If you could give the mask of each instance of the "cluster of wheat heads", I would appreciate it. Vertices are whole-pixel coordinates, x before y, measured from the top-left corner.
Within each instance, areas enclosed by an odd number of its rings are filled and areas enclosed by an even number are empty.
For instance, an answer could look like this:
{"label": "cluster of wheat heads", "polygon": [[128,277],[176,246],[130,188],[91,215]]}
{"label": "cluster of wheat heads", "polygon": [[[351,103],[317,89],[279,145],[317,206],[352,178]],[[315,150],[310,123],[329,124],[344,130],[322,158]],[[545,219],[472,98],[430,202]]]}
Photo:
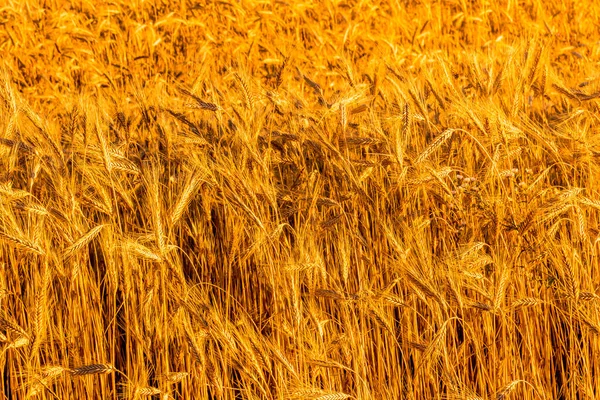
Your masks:
{"label": "cluster of wheat heads", "polygon": [[413,2],[337,1],[333,2],[185,1],[24,1],[8,1],[0,10],[0,45],[4,61],[0,84],[0,398],[5,399],[495,399],[591,399],[600,396],[598,372],[600,322],[597,293],[599,221],[598,62],[597,4],[579,3],[429,1]]}

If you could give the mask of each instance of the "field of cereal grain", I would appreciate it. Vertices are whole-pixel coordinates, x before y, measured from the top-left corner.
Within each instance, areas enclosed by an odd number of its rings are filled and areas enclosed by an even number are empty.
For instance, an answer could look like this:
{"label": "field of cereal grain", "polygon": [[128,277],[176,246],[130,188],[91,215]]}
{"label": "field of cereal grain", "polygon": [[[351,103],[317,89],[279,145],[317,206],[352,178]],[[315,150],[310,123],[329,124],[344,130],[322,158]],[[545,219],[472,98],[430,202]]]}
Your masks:
{"label": "field of cereal grain", "polygon": [[0,399],[248,399],[571,400],[600,398],[600,267],[598,259],[600,236],[600,3],[593,1],[346,0],[280,1],[236,0],[3,0],[0,15]]}

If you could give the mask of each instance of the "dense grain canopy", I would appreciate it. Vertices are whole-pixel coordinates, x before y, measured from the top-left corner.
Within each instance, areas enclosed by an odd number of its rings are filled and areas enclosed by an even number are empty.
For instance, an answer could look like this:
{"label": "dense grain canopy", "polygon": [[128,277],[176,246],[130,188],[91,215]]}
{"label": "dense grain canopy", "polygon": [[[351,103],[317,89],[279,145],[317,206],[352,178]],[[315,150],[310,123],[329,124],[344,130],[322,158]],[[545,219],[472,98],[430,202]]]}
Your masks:
{"label": "dense grain canopy", "polygon": [[600,397],[598,294],[599,191],[600,3],[593,1],[379,1],[4,0],[0,12],[0,399],[441,399],[591,399]]}

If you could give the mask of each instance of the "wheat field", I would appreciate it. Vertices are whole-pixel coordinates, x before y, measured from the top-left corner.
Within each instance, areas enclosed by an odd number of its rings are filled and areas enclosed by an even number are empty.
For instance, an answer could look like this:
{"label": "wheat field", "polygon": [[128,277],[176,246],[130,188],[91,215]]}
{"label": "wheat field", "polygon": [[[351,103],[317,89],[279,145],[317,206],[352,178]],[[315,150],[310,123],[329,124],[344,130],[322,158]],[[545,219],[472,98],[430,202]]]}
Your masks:
{"label": "wheat field", "polygon": [[573,400],[600,398],[600,312],[598,246],[600,239],[600,3],[594,1],[342,0],[311,1],[79,0],[3,0],[0,11],[0,399],[337,399]]}

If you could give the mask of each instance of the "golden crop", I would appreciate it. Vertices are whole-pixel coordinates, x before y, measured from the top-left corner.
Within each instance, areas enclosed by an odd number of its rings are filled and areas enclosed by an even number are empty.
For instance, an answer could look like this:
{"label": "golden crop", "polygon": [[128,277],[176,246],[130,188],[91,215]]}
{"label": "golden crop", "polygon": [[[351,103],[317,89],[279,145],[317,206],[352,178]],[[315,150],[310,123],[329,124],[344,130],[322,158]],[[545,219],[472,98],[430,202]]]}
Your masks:
{"label": "golden crop", "polygon": [[4,0],[0,14],[0,399],[445,399],[600,399],[600,323],[599,270],[600,167],[600,3],[595,1],[476,1],[458,0],[384,1]]}

